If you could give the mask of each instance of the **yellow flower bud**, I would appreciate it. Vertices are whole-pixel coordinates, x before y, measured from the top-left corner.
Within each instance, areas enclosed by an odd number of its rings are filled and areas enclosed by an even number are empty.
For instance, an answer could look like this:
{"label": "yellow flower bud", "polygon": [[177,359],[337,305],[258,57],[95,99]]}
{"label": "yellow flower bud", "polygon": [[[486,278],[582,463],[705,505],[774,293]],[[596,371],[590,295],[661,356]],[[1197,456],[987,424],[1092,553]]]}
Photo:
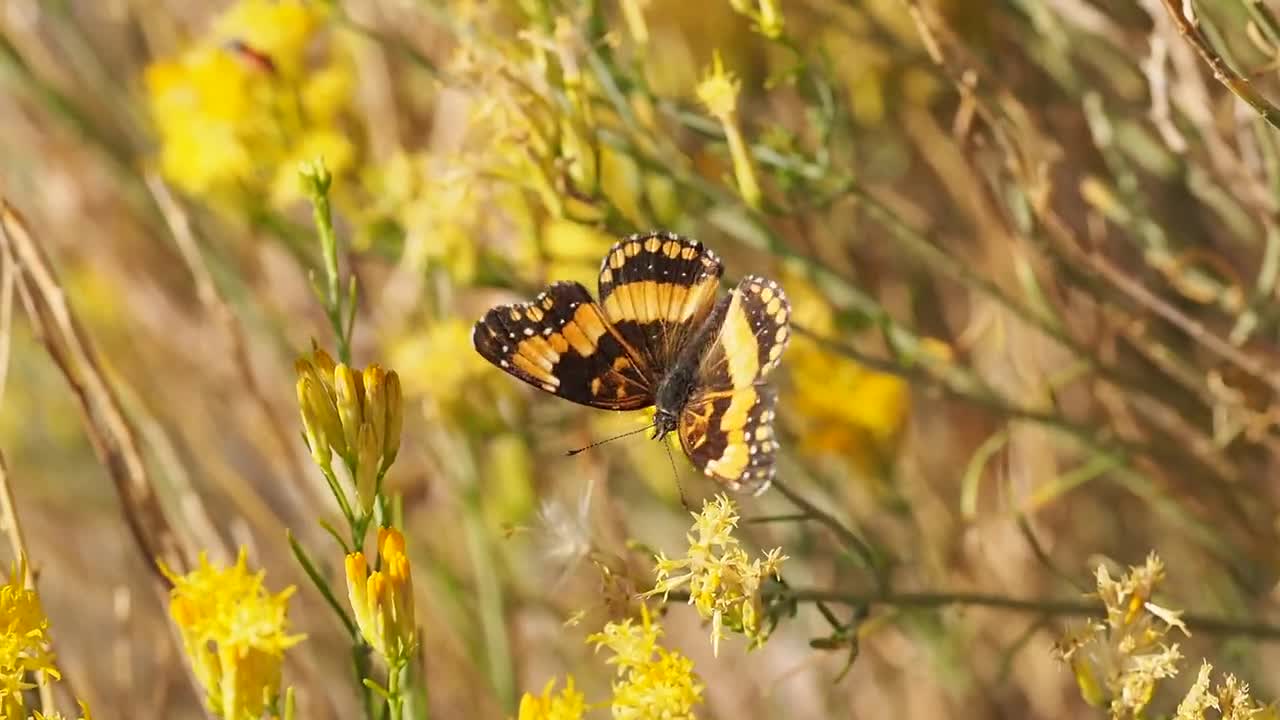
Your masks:
{"label": "yellow flower bud", "polygon": [[313,340],[313,354],[312,361],[322,376],[331,378],[336,367],[336,363],[330,355],[322,349],[315,345]]}
{"label": "yellow flower bud", "polygon": [[404,539],[401,533],[393,528],[380,528],[379,533],[379,551],[383,564],[383,569],[390,581],[395,632],[397,639],[406,651],[413,648],[416,628],[411,570],[404,546]]}
{"label": "yellow flower bud", "polygon": [[331,448],[323,424],[311,402],[310,395],[315,392],[314,386],[315,382],[312,377],[303,376],[298,379],[296,386],[297,398],[302,417],[307,442],[314,461],[323,469],[328,470],[331,465]]}
{"label": "yellow flower bud", "polygon": [[362,374],[362,379],[364,392],[363,403],[363,418],[365,423],[372,424],[379,455],[384,443],[387,413],[385,388],[387,372],[377,364],[372,364],[365,368]]}
{"label": "yellow flower bud", "polygon": [[[317,377],[310,374],[304,374],[300,379],[297,387],[300,407],[313,458],[321,467],[327,469],[330,462],[330,450],[336,448],[341,453],[343,448],[343,430],[336,407],[329,393]],[[311,442],[314,435],[316,442]]]}
{"label": "yellow flower bud", "polygon": [[759,14],[757,18],[757,28],[761,34],[770,39],[778,39],[782,34],[785,24],[784,18],[777,0],[759,0]]}
{"label": "yellow flower bud", "polygon": [[356,382],[352,369],[345,364],[338,364],[333,372],[337,412],[341,422],[343,443],[339,451],[348,460],[354,460],[353,456],[358,445],[359,431],[363,418],[362,385]]}
{"label": "yellow flower bud", "polygon": [[357,503],[362,513],[366,515],[372,510],[380,465],[382,448],[375,429],[372,423],[366,422],[360,426],[356,456],[356,466],[355,479]]}
{"label": "yellow flower bud", "polygon": [[355,552],[346,557],[346,570],[349,595],[356,622],[365,641],[392,665],[405,661],[416,648],[416,626],[411,574],[408,559],[404,552],[404,539],[401,533],[393,528],[380,528],[378,534],[379,557],[383,569],[368,574],[363,553]]}
{"label": "yellow flower bud", "polygon": [[393,370],[387,373],[385,391],[387,415],[386,428],[384,434],[383,461],[383,470],[391,465],[398,453],[400,446],[403,423],[403,400],[402,387],[397,373]]}
{"label": "yellow flower bud", "polygon": [[345,569],[348,588],[349,600],[357,626],[363,635],[368,641],[369,635],[365,628],[371,628],[373,623],[370,604],[368,599],[366,587],[368,576],[367,562],[363,553],[358,551],[347,555],[345,559]]}

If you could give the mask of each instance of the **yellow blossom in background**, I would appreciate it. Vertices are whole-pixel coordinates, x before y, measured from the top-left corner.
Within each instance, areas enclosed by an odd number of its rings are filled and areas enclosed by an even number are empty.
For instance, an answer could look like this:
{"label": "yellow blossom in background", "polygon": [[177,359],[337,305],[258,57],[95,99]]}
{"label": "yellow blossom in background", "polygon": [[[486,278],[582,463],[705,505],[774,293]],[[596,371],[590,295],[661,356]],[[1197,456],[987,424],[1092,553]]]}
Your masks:
{"label": "yellow blossom in background", "polygon": [[[1164,564],[1152,553],[1142,566],[1133,567],[1117,581],[1102,565],[1097,570],[1097,595],[1106,609],[1106,622],[1091,621],[1073,631],[1056,645],[1056,654],[1071,667],[1084,699],[1092,705],[1108,708],[1113,718],[1138,717],[1150,701],[1159,680],[1175,676],[1182,656],[1177,643],[1167,644],[1164,639],[1175,628],[1189,635],[1178,611],[1166,609],[1151,601],[1153,593],[1164,578]],[[1196,701],[1187,704],[1188,712],[1193,712]]]}
{"label": "yellow blossom in background", "polygon": [[484,377],[488,369],[487,363],[477,354],[471,351],[472,322],[455,317],[426,324],[419,330],[395,339],[388,350],[389,357],[399,367],[404,369],[404,392],[412,396],[427,396],[440,409],[446,409],[464,397],[474,380]]}
{"label": "yellow blossom in background", "polygon": [[184,575],[178,575],[162,565],[161,570],[173,584],[170,596],[170,613],[182,636],[184,648],[197,679],[207,692],[207,701],[213,712],[228,720],[257,720],[280,692],[282,663],[285,650],[300,642],[305,636],[288,634],[288,600],[295,589],[291,586],[273,596],[264,586],[265,571],[254,573],[247,568],[247,551],[242,548],[234,565],[222,567],[211,564],[204,552],[200,555],[197,568]]}
{"label": "yellow blossom in background", "polygon": [[730,4],[734,10],[754,20],[754,29],[764,36],[770,39],[777,39],[782,36],[785,23],[778,0],[758,0],[754,2],[750,0],[730,0]]}
{"label": "yellow blossom in background", "polygon": [[[910,407],[910,394],[907,382],[896,376],[872,370],[849,358],[829,351],[813,338],[798,333],[793,336],[787,363],[791,380],[790,397],[784,405],[792,411],[787,418],[795,423],[800,451],[812,455],[827,455],[852,462],[856,469],[872,479],[878,479],[896,447]],[[837,332],[833,310],[816,288],[800,278],[792,278],[785,283],[792,303],[794,322],[821,337],[833,337]]]}
{"label": "yellow blossom in background", "polygon": [[7,582],[0,586],[0,676],[0,718],[25,718],[23,690],[36,687],[25,677],[30,673],[38,676],[41,683],[60,677],[50,650],[49,623],[36,592],[25,585],[26,566],[23,562],[11,566]]}
{"label": "yellow blossom in background", "polygon": [[586,640],[597,648],[606,647],[615,654],[606,663],[616,666],[618,678],[613,682],[613,695],[610,703],[614,718],[633,720],[660,718],[672,720],[692,720],[695,705],[701,704],[703,685],[693,670],[692,661],[677,652],[662,647],[658,641],[662,633],[661,626],[653,622],[646,606],[642,605],[639,625],[629,618],[619,623],[610,622],[598,633],[590,635]]}
{"label": "yellow blossom in background", "polygon": [[552,693],[556,680],[552,679],[545,685],[540,695],[525,693],[520,700],[517,720],[582,720],[586,711],[585,697],[574,688],[574,679],[571,675],[566,678],[565,687],[558,693]]}
{"label": "yellow blossom in background", "polygon": [[[146,69],[144,81],[150,115],[160,142],[160,168],[165,177],[184,190],[225,208],[249,208],[265,199],[278,208],[302,197],[295,170],[298,162],[321,154],[335,175],[352,169],[357,151],[339,122],[350,110],[354,81],[352,64],[326,31],[327,15],[323,2],[240,0],[215,20],[211,31],[192,46],[173,57],[159,59]],[[318,65],[308,61],[321,37],[330,40],[326,62]]]}
{"label": "yellow blossom in background", "polygon": [[787,559],[779,547],[769,551],[761,558],[751,559],[733,535],[739,519],[734,503],[725,494],[720,494],[712,501],[704,501],[702,511],[693,514],[695,522],[688,537],[689,547],[685,558],[671,559],[660,553],[656,558],[657,584],[645,595],[666,594],[687,586],[690,600],[703,618],[711,620],[713,653],[718,656],[719,645],[727,627],[746,636],[755,647],[767,640],[767,630],[760,626],[761,601],[760,585],[767,576],[779,577],[781,563]]}
{"label": "yellow blossom in background", "polygon": [[[373,204],[361,212],[367,228],[376,228],[379,222],[392,221],[403,233],[405,243],[400,265],[416,272],[442,269],[459,285],[474,283],[479,260],[480,245],[475,239],[490,210],[484,202],[484,191],[471,162],[460,157],[435,158],[423,153],[398,152],[368,172],[365,182],[373,198]],[[371,241],[366,228],[364,237],[359,238],[360,245],[368,245]]]}
{"label": "yellow blossom in background", "polygon": [[395,528],[379,528],[377,544],[381,569],[370,573],[363,552],[353,552],[346,557],[345,566],[349,598],[357,624],[365,641],[394,668],[406,662],[416,648],[417,639],[412,578],[403,535]]}
{"label": "yellow blossom in background", "polygon": [[600,267],[600,259],[617,238],[606,233],[598,228],[561,218],[551,218],[543,225],[541,233],[544,249],[548,259],[547,276],[559,280],[577,281],[590,288],[596,286]]}
{"label": "yellow blossom in background", "polygon": [[302,73],[304,56],[318,26],[324,19],[323,4],[298,0],[240,0],[214,21],[215,40],[220,43],[240,42],[270,58],[278,72],[284,77],[294,77]]}

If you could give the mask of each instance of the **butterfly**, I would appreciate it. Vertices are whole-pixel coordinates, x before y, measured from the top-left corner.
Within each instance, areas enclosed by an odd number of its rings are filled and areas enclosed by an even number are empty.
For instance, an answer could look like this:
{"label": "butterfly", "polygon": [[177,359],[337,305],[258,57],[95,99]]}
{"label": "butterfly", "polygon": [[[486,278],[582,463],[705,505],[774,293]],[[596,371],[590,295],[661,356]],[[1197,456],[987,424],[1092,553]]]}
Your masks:
{"label": "butterfly", "polygon": [[699,470],[736,491],[761,493],[772,483],[777,442],[773,430],[775,395],[764,379],[778,364],[789,337],[789,302],[777,283],[752,274],[745,277],[728,295],[716,300],[723,268],[720,259],[700,242],[666,231],[628,236],[615,244],[603,259],[598,280],[598,302],[580,282],[555,282],[529,303],[499,306],[489,310],[473,329],[473,345],[482,357],[520,380],[572,402],[603,409],[632,410],[654,407],[654,439],[676,432],[686,455]]}

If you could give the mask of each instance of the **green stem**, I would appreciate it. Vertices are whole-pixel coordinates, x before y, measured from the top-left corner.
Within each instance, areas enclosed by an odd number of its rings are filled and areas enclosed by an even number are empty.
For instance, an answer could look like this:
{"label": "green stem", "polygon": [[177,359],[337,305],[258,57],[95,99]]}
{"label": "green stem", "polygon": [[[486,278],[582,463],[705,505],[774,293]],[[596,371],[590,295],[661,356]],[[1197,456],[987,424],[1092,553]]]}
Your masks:
{"label": "green stem", "polygon": [[[800,603],[829,603],[852,607],[875,606],[927,609],[955,606],[977,606],[1047,616],[1070,617],[1105,617],[1105,608],[1101,603],[1077,600],[1019,598],[991,593],[949,592],[860,593],[812,588],[787,588],[771,592],[772,596]],[[1257,641],[1280,642],[1280,625],[1192,613],[1183,613],[1180,617],[1192,633],[1201,632],[1210,635],[1248,637]],[[668,595],[671,600],[688,601],[688,592],[673,592]]]}
{"label": "green stem", "polygon": [[405,662],[401,661],[389,668],[387,691],[388,697],[387,701],[389,713],[388,720],[403,720],[404,699],[402,695],[403,690],[401,681],[406,667]]}

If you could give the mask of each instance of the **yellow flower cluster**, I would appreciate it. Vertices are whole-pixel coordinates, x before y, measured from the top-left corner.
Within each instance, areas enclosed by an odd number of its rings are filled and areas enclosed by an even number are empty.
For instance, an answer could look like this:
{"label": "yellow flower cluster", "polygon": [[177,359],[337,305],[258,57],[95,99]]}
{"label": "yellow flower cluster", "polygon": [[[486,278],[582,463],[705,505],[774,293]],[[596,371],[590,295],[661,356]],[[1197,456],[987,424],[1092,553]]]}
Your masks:
{"label": "yellow flower cluster", "polygon": [[1275,706],[1261,706],[1250,697],[1248,684],[1241,682],[1233,674],[1227,674],[1221,683],[1210,689],[1212,666],[1205,660],[1201,666],[1197,679],[1177,708],[1173,720],[1205,720],[1207,710],[1214,709],[1222,720],[1276,720],[1278,714]]}
{"label": "yellow flower cluster", "polygon": [[272,596],[264,586],[264,572],[251,573],[247,566],[247,552],[242,548],[235,564],[228,567],[214,566],[202,552],[197,568],[184,575],[177,575],[162,565],[161,569],[173,584],[169,609],[183,639],[184,649],[191,662],[195,676],[207,692],[207,700],[214,713],[227,720],[257,720],[279,694],[284,651],[302,640],[305,636],[288,634],[287,602],[295,589],[291,586]]}
{"label": "yellow flower cluster", "polygon": [[21,718],[26,716],[23,691],[36,686],[25,680],[28,673],[41,673],[44,681],[60,678],[49,645],[49,623],[35,591],[26,587],[26,565],[11,566],[8,581],[0,587],[0,646],[0,718]]}
{"label": "yellow flower cluster", "polygon": [[489,374],[490,366],[475,352],[460,353],[457,348],[471,348],[472,321],[454,317],[447,317],[436,321],[425,323],[421,328],[396,338],[388,349],[388,354],[392,362],[404,372],[405,391],[413,396],[428,396],[437,410],[450,407],[474,392],[477,383],[494,377]]}
{"label": "yellow flower cluster", "polygon": [[145,80],[149,110],[160,144],[160,167],[164,176],[186,191],[215,203],[235,208],[251,207],[265,197],[277,208],[301,196],[296,171],[298,163],[321,155],[336,175],[352,168],[357,150],[340,127],[351,104],[354,79],[352,63],[332,46],[328,62],[317,67],[307,61],[327,24],[326,4],[296,0],[241,0],[216,19],[211,33],[176,57],[159,60],[146,69]]}
{"label": "yellow flower cluster", "polygon": [[641,622],[637,625],[629,618],[619,623],[609,622],[600,632],[588,636],[587,641],[599,648],[606,647],[615,654],[606,662],[616,666],[619,679],[614,681],[611,705],[614,719],[637,720],[647,718],[666,718],[672,720],[693,719],[693,708],[701,702],[703,686],[694,672],[692,661],[676,651],[668,650],[658,643],[663,628],[653,621],[647,607],[641,605]]}
{"label": "yellow flower cluster", "polygon": [[357,372],[344,363],[337,363],[321,349],[315,348],[311,354],[298,359],[295,365],[297,376],[296,390],[308,444],[314,460],[324,471],[329,472],[333,453],[337,454],[353,474],[358,505],[365,515],[369,514],[382,476],[398,454],[403,420],[401,385],[397,373],[373,364]]}
{"label": "yellow flower cluster", "polygon": [[349,598],[360,632],[367,643],[394,668],[406,662],[416,647],[417,630],[415,616],[412,578],[403,535],[393,527],[379,528],[377,544],[381,569],[370,573],[363,553],[358,551],[347,555],[345,564]]}
{"label": "yellow flower cluster", "polygon": [[1106,622],[1090,621],[1057,644],[1056,654],[1070,665],[1083,696],[1091,705],[1108,707],[1113,717],[1138,716],[1150,701],[1158,680],[1175,676],[1182,656],[1176,643],[1166,645],[1165,638],[1174,627],[1189,635],[1178,613],[1150,602],[1152,595],[1164,577],[1164,565],[1153,552],[1142,566],[1133,567],[1118,580],[1112,578],[1104,565],[1097,569],[1097,595],[1106,609]]}
{"label": "yellow flower cluster", "polygon": [[685,558],[671,559],[660,553],[656,558],[657,584],[646,595],[662,594],[665,598],[671,591],[688,586],[689,600],[703,618],[711,620],[711,636],[714,654],[718,655],[719,645],[727,627],[746,636],[755,647],[767,640],[768,631],[760,625],[761,604],[760,583],[769,576],[779,577],[781,563],[787,559],[778,548],[768,551],[763,558],[751,559],[732,534],[739,519],[734,503],[723,493],[711,501],[704,501],[702,511],[694,514],[695,522],[688,537],[689,547]]}
{"label": "yellow flower cluster", "polygon": [[[621,622],[608,622],[600,632],[589,635],[586,641],[599,649],[606,646],[613,654],[606,663],[616,666],[617,679],[613,682],[610,706],[613,717],[619,720],[646,720],[657,718],[668,720],[694,720],[694,707],[701,703],[703,686],[693,669],[692,661],[678,652],[666,649],[659,643],[662,627],[653,620],[646,606],[642,605],[639,625],[629,618]],[[563,690],[557,694],[552,693],[555,683],[554,677],[538,696],[526,692],[522,697],[517,720],[582,720],[588,708],[581,693],[575,690],[573,676],[568,676]]]}
{"label": "yellow flower cluster", "polygon": [[542,692],[538,697],[528,693],[523,695],[519,707],[517,720],[581,720],[586,711],[584,695],[574,688],[574,678],[568,675],[565,687],[557,694],[551,694],[556,681],[553,677],[544,687]]}

